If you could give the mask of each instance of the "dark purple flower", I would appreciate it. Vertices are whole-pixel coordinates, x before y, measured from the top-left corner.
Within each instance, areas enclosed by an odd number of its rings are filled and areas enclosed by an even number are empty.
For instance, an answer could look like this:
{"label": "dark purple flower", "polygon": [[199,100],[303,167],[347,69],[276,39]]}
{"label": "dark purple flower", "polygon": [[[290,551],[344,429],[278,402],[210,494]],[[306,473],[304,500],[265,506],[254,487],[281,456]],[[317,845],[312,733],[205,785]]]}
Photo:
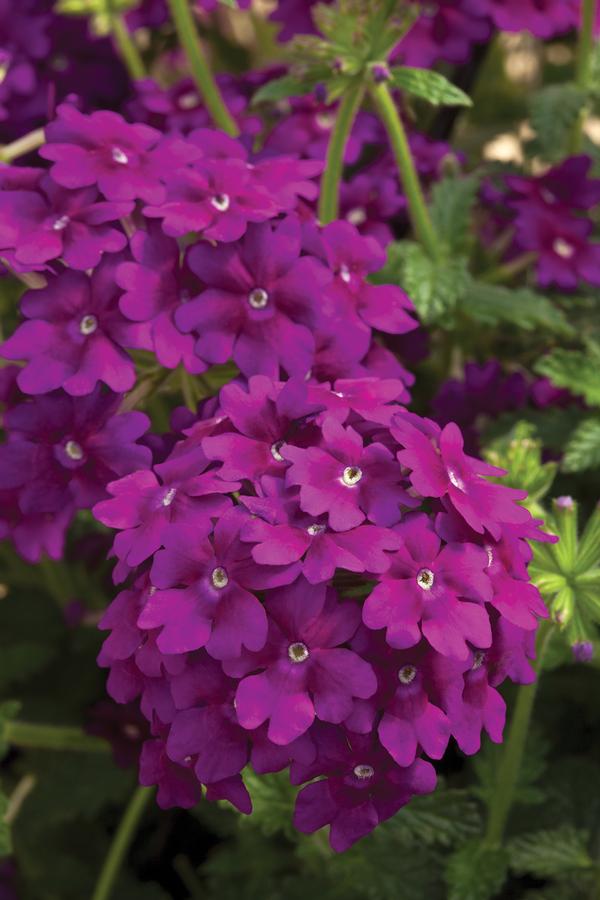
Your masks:
{"label": "dark purple flower", "polygon": [[410,66],[429,68],[441,60],[457,64],[465,63],[469,58],[474,45],[488,40],[491,31],[486,0],[436,0],[419,8],[419,15],[415,23],[395,49],[394,58],[400,57],[403,63]]}
{"label": "dark purple flower", "polygon": [[573,644],[571,648],[574,660],[581,663],[586,663],[592,661],[594,654],[594,647],[591,641],[580,641]]}
{"label": "dark purple flower", "polygon": [[486,0],[493,21],[497,28],[511,32],[527,31],[542,39],[547,39],[566,32],[578,26],[580,17],[580,11],[579,0]]}

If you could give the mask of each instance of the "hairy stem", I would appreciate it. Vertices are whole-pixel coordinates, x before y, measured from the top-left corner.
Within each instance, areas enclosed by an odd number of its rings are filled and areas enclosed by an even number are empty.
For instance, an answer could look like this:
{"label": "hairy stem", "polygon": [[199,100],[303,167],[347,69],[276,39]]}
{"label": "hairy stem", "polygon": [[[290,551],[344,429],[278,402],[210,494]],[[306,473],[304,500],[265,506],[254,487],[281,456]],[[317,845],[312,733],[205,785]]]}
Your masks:
{"label": "hairy stem", "polygon": [[122,15],[114,12],[110,8],[111,4],[111,0],[109,0],[109,11],[111,31],[121,57],[132,80],[136,80],[143,79],[146,75],[144,63],[138,49],[133,40]]}
{"label": "hairy stem", "polygon": [[45,143],[45,133],[43,128],[38,128],[9,144],[0,147],[0,162],[6,163],[10,163],[14,160],[32,151],[37,149]]}
{"label": "hairy stem", "polygon": [[[591,80],[594,42],[594,28],[599,0],[582,0],[582,14],[576,59],[576,83],[583,90],[589,89]],[[578,118],[571,137],[571,153],[580,153],[583,137],[584,112]]]}
{"label": "hairy stem", "polygon": [[539,683],[543,659],[554,629],[550,622],[544,621],[539,627],[537,644],[538,648],[536,664],[537,679],[532,683],[519,687],[507,739],[504,744],[496,774],[495,789],[488,806],[488,818],[484,841],[489,846],[498,846],[502,844],[505,829],[515,795],[524,751]]}
{"label": "hairy stem", "polygon": [[200,92],[216,126],[234,137],[240,133],[225,104],[218,87],[207,63],[201,48],[195,23],[188,0],[168,0],[173,21],[181,44],[186,54],[190,67],[192,76]]}
{"label": "hairy stem", "polygon": [[365,94],[365,87],[362,80],[357,80],[349,86],[340,103],[328,146],[325,169],[322,175],[319,204],[319,221],[325,225],[338,217],[339,209],[339,190],[342,177],[346,146],[355,120]]}
{"label": "hairy stem", "polygon": [[371,86],[371,93],[380,117],[387,131],[398,168],[401,181],[407,199],[410,218],[415,234],[431,258],[435,260],[440,258],[441,245],[430,217],[409,145],[405,129],[387,84],[383,82]]}
{"label": "hairy stem", "polygon": [[111,896],[124,861],[146,807],[154,793],[154,788],[138,786],[133,794],[116,831],[101,870],[91,900],[108,900]]}
{"label": "hairy stem", "polygon": [[25,722],[16,720],[5,722],[0,733],[0,737],[6,742],[17,747],[67,751],[81,751],[105,753],[110,752],[110,745],[107,741],[88,734],[76,727],[68,726],[59,726]]}

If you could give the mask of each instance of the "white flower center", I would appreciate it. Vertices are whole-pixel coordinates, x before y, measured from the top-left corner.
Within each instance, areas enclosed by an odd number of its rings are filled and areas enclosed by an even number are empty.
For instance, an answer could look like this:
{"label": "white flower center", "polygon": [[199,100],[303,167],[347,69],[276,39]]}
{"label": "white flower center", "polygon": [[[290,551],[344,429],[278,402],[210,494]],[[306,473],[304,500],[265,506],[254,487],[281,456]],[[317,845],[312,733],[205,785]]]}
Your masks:
{"label": "white flower center", "polygon": [[339,269],[339,273],[341,280],[348,284],[351,280],[351,275],[349,267],[345,264],[342,264]]}
{"label": "white flower center", "polygon": [[553,243],[552,248],[555,253],[562,258],[567,259],[572,258],[575,252],[574,246],[562,238],[556,238]]}
{"label": "white flower center", "polygon": [[315,120],[319,128],[326,130],[331,130],[335,124],[336,118],[335,114],[331,113],[319,113],[315,116]]}
{"label": "white flower center", "polygon": [[116,146],[112,148],[111,153],[112,160],[116,163],[120,165],[127,165],[129,161],[129,158],[124,151],[120,148]]}
{"label": "white flower center", "polygon": [[283,462],[285,458],[281,455],[280,450],[284,442],[282,441],[278,441],[273,443],[270,449],[271,454],[274,460],[278,462]]}
{"label": "white flower center", "polygon": [[417,577],[417,584],[424,590],[429,591],[432,587],[434,583],[434,573],[430,569],[424,568],[418,572]]}
{"label": "white flower center", "polygon": [[228,584],[229,580],[228,575],[226,571],[223,567],[219,566],[213,570],[211,575],[211,579],[213,586],[219,590],[225,588]]}
{"label": "white flower center", "polygon": [[366,764],[359,764],[354,767],[353,773],[358,779],[365,780],[371,779],[374,776],[375,772],[374,768],[370,765]]}
{"label": "white flower center", "polygon": [[65,445],[65,451],[68,457],[74,461],[78,461],[82,459],[84,455],[83,450],[79,443],[70,439]]}
{"label": "white flower center", "polygon": [[479,650],[474,653],[474,662],[473,660],[472,670],[476,670],[480,668],[484,662],[486,657],[485,652]]}
{"label": "white flower center", "polygon": [[484,548],[487,554],[488,562],[487,568],[488,567],[489,567],[493,564],[494,560],[494,555],[492,547],[490,545],[486,545]]}
{"label": "white flower center", "polygon": [[308,647],[302,642],[294,642],[288,646],[288,656],[292,663],[302,663],[308,659],[309,655]]}
{"label": "white flower center", "polygon": [[68,225],[70,221],[69,215],[62,215],[55,220],[51,228],[55,231],[61,231],[65,229]]}
{"label": "white flower center", "polygon": [[415,678],[417,674],[417,670],[415,666],[411,665],[406,665],[401,668],[398,672],[398,678],[401,683],[407,685],[411,683]]}
{"label": "white flower center", "polygon": [[173,502],[175,498],[177,492],[175,488],[170,488],[165,494],[162,499],[162,505],[165,507],[169,507]]}
{"label": "white flower center", "polygon": [[342,477],[342,482],[347,486],[354,486],[360,481],[363,475],[362,470],[357,466],[349,466],[344,469]]}
{"label": "white flower center", "polygon": [[465,483],[455,471],[451,469],[447,470],[448,477],[452,485],[459,490],[464,491],[465,487]]}
{"label": "white flower center", "polygon": [[367,219],[367,215],[366,210],[362,207],[355,207],[347,212],[346,216],[346,220],[351,224],[358,227],[364,224]]}
{"label": "white flower center", "polygon": [[80,321],[79,329],[82,334],[88,336],[95,332],[98,326],[98,320],[93,314],[89,314],[82,317]]}
{"label": "white flower center", "polygon": [[200,100],[199,96],[196,92],[188,92],[181,95],[178,100],[178,104],[181,109],[188,110],[193,108],[197,106]]}
{"label": "white flower center", "polygon": [[215,209],[216,209],[220,212],[224,212],[227,211],[230,205],[230,197],[226,194],[217,194],[211,199],[211,203]]}
{"label": "white flower center", "polygon": [[261,288],[254,288],[248,296],[249,305],[254,309],[258,310],[263,309],[267,306],[269,299],[268,292]]}
{"label": "white flower center", "polygon": [[315,536],[324,532],[326,527],[327,526],[320,524],[314,523],[307,527],[307,533],[312,536]]}

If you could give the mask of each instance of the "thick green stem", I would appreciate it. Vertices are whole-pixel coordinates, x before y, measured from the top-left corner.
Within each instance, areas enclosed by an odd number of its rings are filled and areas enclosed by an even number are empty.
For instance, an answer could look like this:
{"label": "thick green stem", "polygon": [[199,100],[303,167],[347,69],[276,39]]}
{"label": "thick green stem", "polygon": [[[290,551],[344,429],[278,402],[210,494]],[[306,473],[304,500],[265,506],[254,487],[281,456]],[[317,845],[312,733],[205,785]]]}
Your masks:
{"label": "thick green stem", "polygon": [[225,104],[218,87],[202,52],[196,27],[190,7],[189,0],[168,0],[174,24],[181,44],[186,54],[190,67],[192,76],[201,94],[215,124],[224,131],[233,136],[237,136],[240,132]]}
{"label": "thick green stem", "polygon": [[326,165],[322,176],[319,203],[319,221],[325,225],[338,217],[339,207],[339,189],[342,176],[346,146],[356,117],[365,94],[365,87],[362,80],[358,80],[349,86],[340,103],[335,122],[330,138],[327,152]]}
{"label": "thick green stem", "polygon": [[502,844],[505,829],[515,795],[520,770],[539,682],[543,659],[552,633],[553,625],[546,621],[540,625],[537,644],[538,648],[536,667],[537,676],[534,682],[519,688],[507,738],[504,743],[496,775],[494,792],[488,805],[488,818],[484,841],[489,846],[498,846]]}
{"label": "thick green stem", "polygon": [[19,747],[66,751],[80,751],[106,753],[110,752],[110,745],[107,741],[85,733],[77,727],[48,725],[14,720],[5,722],[0,733],[2,740],[11,745]]}
{"label": "thick green stem", "polygon": [[[146,76],[146,70],[141,56],[133,40],[122,15],[116,13],[109,11],[111,31],[118,49],[121,57],[128,71],[130,76],[133,80],[142,79]],[[110,6],[111,0],[108,1]]]}
{"label": "thick green stem", "polygon": [[412,156],[403,124],[387,84],[383,82],[371,86],[371,94],[381,119],[387,131],[398,168],[401,181],[407,199],[409,212],[415,234],[431,258],[435,260],[440,258],[441,244],[430,217]]}
{"label": "thick green stem", "polygon": [[154,788],[139,787],[134,792],[115,833],[110,847],[101,870],[91,900],[108,900],[112,894],[122,866],[146,806],[154,794]]}
{"label": "thick green stem", "polygon": [[45,133],[43,128],[38,128],[9,144],[0,147],[0,162],[6,163],[10,163],[14,160],[30,152],[39,148],[45,141]]}
{"label": "thick green stem", "polygon": [[[592,68],[594,41],[594,30],[599,0],[582,0],[582,15],[576,59],[576,83],[584,91],[590,87]],[[579,117],[572,134],[571,145],[571,153],[577,153],[581,151],[583,132],[584,112]]]}

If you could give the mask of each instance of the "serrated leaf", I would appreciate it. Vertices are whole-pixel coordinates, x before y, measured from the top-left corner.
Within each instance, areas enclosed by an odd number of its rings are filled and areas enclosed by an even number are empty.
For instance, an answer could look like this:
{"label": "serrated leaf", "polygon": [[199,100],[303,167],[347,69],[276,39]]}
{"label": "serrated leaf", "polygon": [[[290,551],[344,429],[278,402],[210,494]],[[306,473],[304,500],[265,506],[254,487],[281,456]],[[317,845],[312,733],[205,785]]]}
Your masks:
{"label": "serrated leaf", "polygon": [[401,809],[390,821],[387,827],[394,830],[399,842],[406,844],[413,843],[431,846],[439,845],[446,847],[450,847],[468,839],[479,833],[482,826],[480,813],[477,806],[466,790],[444,790],[440,789],[431,795],[416,797],[412,802]]}
{"label": "serrated leaf", "polygon": [[584,398],[588,404],[600,406],[600,379],[598,375],[600,364],[600,349],[593,344],[586,352],[557,348],[547,355],[538,360],[534,367],[536,372],[549,378],[555,386],[568,389],[573,393]]}
{"label": "serrated leaf", "polygon": [[541,831],[513,839],[508,845],[511,869],[520,874],[529,874],[542,878],[559,876],[582,869],[587,869],[593,865],[586,846],[590,835],[585,831],[566,825],[554,830]]}
{"label": "serrated leaf", "polygon": [[466,177],[447,177],[436,183],[432,190],[431,197],[430,212],[433,223],[439,236],[451,253],[465,254],[468,249],[471,237],[470,233],[471,213],[476,196],[480,180],[479,175],[471,175]]}
{"label": "serrated leaf", "polygon": [[425,100],[434,105],[457,106],[473,106],[472,101],[464,92],[439,73],[432,70],[401,66],[390,69],[393,83],[398,88],[414,96]]}
{"label": "serrated leaf", "polygon": [[542,463],[542,443],[537,436],[535,428],[531,423],[522,421],[517,423],[509,433],[497,439],[485,449],[485,458],[494,465],[507,470],[508,475],[498,481],[507,486],[522,489],[528,491],[528,497],[524,503],[535,515],[542,510],[536,508],[536,504],[549,490],[555,478],[557,466],[554,462]]}
{"label": "serrated leaf", "polygon": [[244,781],[252,799],[253,815],[242,819],[242,825],[257,826],[267,836],[280,832],[292,839],[295,837],[292,820],[295,798],[297,791],[290,783],[288,775],[284,772],[258,776],[248,767],[244,773]]}
{"label": "serrated leaf", "polygon": [[495,325],[502,323],[510,324],[525,330],[543,329],[552,333],[571,335],[573,330],[563,313],[549,299],[526,288],[511,289],[474,280],[467,288],[461,299],[460,308],[461,312],[473,319],[484,324]]}
{"label": "serrated leaf", "polygon": [[583,420],[571,436],[566,448],[562,466],[565,472],[571,473],[585,471],[593,468],[600,467],[600,417],[593,417]]}
{"label": "serrated leaf", "polygon": [[534,94],[531,104],[531,124],[537,135],[537,149],[547,160],[558,160],[564,157],[568,138],[587,100],[587,93],[573,83],[567,83],[546,86]]}
{"label": "serrated leaf", "polygon": [[260,87],[253,96],[252,101],[253,104],[271,102],[275,102],[292,97],[303,96],[310,93],[314,88],[314,82],[301,79],[291,75],[286,75],[268,82]]}
{"label": "serrated leaf", "polygon": [[450,857],[446,869],[446,880],[449,888],[448,900],[491,900],[501,889],[506,879],[508,864],[506,852],[503,848],[487,847],[479,841],[471,841],[464,845]]}

